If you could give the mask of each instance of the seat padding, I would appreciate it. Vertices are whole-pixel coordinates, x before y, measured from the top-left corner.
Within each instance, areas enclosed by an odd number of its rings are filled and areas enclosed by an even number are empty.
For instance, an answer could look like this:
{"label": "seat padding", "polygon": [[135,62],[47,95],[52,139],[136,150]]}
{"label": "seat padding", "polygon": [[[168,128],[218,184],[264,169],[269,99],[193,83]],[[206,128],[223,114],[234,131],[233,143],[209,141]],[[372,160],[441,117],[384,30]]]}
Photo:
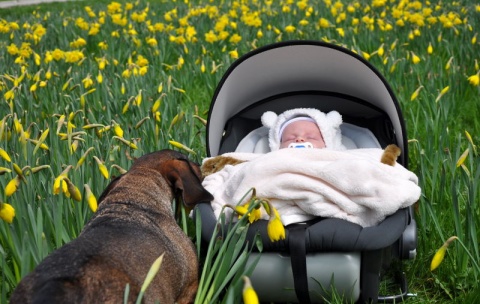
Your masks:
{"label": "seat padding", "polygon": [[[308,226],[306,229],[306,248],[307,252],[331,252],[338,251],[342,252],[375,250],[385,248],[391,245],[400,238],[409,223],[410,219],[408,208],[404,208],[399,210],[377,225],[370,227],[362,227],[359,225],[345,220],[333,218],[321,218],[304,223]],[[263,251],[288,252],[289,232],[288,233],[289,226],[286,227],[286,239],[281,241],[271,242],[266,232],[267,230],[268,221],[264,220],[260,220],[251,224],[248,230],[247,241],[251,244],[255,244],[254,240],[257,233],[262,239],[263,247]],[[200,216],[202,223],[202,238],[205,240],[210,240],[215,231],[216,227],[218,223],[210,203],[202,203],[197,205],[194,215],[195,217]],[[228,223],[225,227],[221,227],[224,234],[228,231]]]}

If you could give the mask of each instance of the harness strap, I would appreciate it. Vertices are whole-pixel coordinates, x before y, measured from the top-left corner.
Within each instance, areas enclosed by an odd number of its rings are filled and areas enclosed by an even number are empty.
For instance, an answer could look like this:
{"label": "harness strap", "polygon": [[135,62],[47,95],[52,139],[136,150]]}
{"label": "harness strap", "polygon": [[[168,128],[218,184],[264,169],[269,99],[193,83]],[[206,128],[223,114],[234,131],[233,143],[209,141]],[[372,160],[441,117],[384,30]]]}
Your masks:
{"label": "harness strap", "polygon": [[306,262],[306,253],[305,228],[304,224],[299,226],[290,228],[289,231],[289,248],[291,259],[291,263],[293,275],[295,292],[299,303],[306,304],[310,304],[310,298],[308,288],[308,282]]}

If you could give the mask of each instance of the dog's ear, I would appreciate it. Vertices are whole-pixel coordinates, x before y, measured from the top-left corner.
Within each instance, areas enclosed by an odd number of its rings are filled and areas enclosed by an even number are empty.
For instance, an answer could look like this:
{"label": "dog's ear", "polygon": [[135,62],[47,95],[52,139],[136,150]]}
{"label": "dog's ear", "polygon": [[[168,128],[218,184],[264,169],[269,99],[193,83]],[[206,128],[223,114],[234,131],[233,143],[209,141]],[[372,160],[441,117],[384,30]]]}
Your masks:
{"label": "dog's ear", "polygon": [[181,196],[184,203],[187,207],[192,207],[198,203],[203,201],[206,202],[213,200],[213,196],[201,185],[201,173],[198,165],[186,159],[176,159],[168,162],[168,163],[164,168],[164,175],[170,183],[172,187],[175,196]]}
{"label": "dog's ear", "polygon": [[115,186],[118,181],[125,175],[123,173],[122,175],[115,177],[110,183],[104,190],[100,196],[98,200],[98,204],[100,204],[103,200]]}

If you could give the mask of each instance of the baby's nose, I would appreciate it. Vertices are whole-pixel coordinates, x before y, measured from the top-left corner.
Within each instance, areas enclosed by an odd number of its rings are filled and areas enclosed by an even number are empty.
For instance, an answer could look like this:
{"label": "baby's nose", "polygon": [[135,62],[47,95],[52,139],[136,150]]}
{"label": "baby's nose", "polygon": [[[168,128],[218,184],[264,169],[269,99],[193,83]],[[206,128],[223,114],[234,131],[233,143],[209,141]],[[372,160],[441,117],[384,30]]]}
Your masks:
{"label": "baby's nose", "polygon": [[297,137],[295,142],[304,142],[305,141],[303,137]]}

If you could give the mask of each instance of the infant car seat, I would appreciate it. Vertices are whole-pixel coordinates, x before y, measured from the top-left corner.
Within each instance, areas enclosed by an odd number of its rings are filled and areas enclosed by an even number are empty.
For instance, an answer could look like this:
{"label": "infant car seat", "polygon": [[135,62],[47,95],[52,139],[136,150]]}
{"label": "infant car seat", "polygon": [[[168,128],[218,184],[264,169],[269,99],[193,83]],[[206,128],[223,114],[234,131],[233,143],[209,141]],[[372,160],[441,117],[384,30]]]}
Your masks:
{"label": "infant car seat", "polygon": [[[263,153],[268,152],[268,130],[261,126],[260,116],[267,111],[273,111],[279,114],[291,108],[315,108],[325,112],[336,110],[342,115],[344,122],[341,127],[344,145],[351,149],[358,148],[383,147],[394,142],[403,151],[397,161],[404,166],[408,167],[408,150],[405,126],[399,105],[390,87],[380,73],[368,62],[353,52],[336,45],[314,41],[288,41],[265,46],[252,51],[234,62],[224,75],[215,91],[208,115],[207,135],[207,156],[214,156],[233,151]],[[251,241],[258,232],[263,241],[263,253],[252,253],[250,260],[254,260],[260,255],[260,260],[252,274],[251,280],[262,302],[289,302],[310,303],[320,302],[333,290],[347,301],[361,303],[383,301],[400,301],[407,297],[407,285],[403,274],[400,282],[401,294],[389,296],[379,296],[380,276],[383,270],[387,269],[393,260],[400,261],[415,258],[417,236],[412,207],[399,210],[376,226],[364,228],[348,221],[332,218],[320,218],[286,227],[286,240],[271,243],[266,232],[267,220],[258,220],[249,227],[248,237]],[[218,223],[211,206],[206,203],[197,206],[194,216],[200,216],[202,221],[202,238],[209,242]]]}

